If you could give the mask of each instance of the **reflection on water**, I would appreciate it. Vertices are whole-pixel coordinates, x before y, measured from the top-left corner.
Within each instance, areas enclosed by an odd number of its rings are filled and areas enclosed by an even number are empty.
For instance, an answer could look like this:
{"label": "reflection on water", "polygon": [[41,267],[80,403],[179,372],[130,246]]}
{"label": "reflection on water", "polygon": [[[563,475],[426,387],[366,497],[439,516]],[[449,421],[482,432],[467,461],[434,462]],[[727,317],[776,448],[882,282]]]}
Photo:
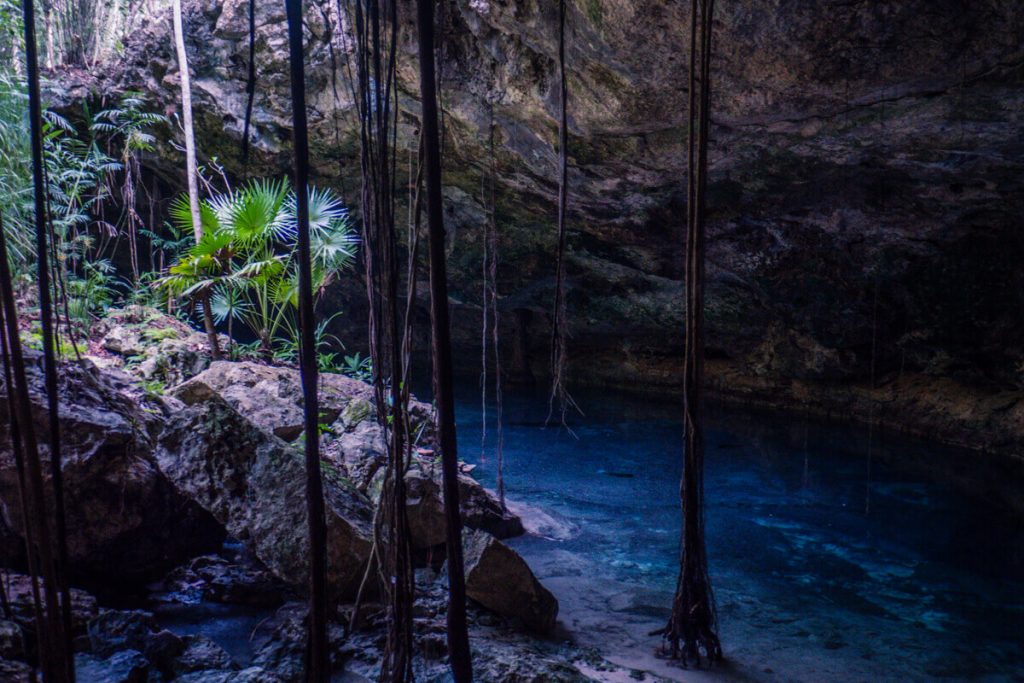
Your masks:
{"label": "reflection on water", "polygon": [[[725,647],[739,677],[775,680],[909,680],[976,677],[1024,681],[1024,527],[1020,517],[990,504],[1016,495],[1020,481],[1011,481],[982,455],[960,453],[875,432],[869,439],[868,429],[825,425],[716,409],[707,436],[707,535]],[[676,577],[680,515],[677,497],[682,437],[677,407],[604,394],[577,397],[587,417],[571,418],[578,440],[555,427],[543,428],[546,400],[506,396],[505,480],[509,497],[571,523],[569,537],[527,537],[513,542],[562,601],[563,624],[583,643],[601,646],[625,662],[642,666],[657,643],[645,633],[664,621]],[[481,410],[470,386],[458,408],[462,458],[480,465],[474,473],[493,486],[493,446],[480,453]]]}

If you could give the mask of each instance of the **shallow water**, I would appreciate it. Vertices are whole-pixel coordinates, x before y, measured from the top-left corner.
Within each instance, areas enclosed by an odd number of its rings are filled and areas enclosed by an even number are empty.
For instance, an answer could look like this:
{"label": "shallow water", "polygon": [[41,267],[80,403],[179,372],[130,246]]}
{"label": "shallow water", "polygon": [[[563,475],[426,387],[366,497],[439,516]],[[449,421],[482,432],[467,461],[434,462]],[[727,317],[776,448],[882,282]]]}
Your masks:
{"label": "shallow water", "polygon": [[255,653],[254,640],[259,626],[274,614],[274,610],[268,608],[221,604],[203,601],[198,603],[172,603],[160,604],[153,609],[155,619],[159,625],[181,636],[198,635],[206,636],[222,647],[238,665],[245,666],[251,664]]}
{"label": "shallow water", "polygon": [[[970,481],[986,458],[872,432],[868,428],[819,424],[718,408],[712,411],[707,439],[707,538],[723,643],[729,663],[716,675],[739,679],[816,681],[943,680],[1024,680],[1024,525],[1021,518],[991,504],[1021,484],[991,471]],[[505,480],[508,497],[555,517],[536,534],[511,541],[560,600],[563,628],[582,644],[596,646],[616,662],[674,678],[703,678],[694,672],[683,673],[652,656],[659,640],[646,634],[664,624],[676,579],[680,517],[677,495],[682,437],[677,405],[604,394],[576,396],[586,416],[569,416],[576,438],[555,427],[544,428],[545,398],[505,397]],[[474,474],[489,486],[495,485],[494,406],[489,407],[488,449],[480,450],[481,407],[469,388],[459,401],[460,457],[479,465]]]}

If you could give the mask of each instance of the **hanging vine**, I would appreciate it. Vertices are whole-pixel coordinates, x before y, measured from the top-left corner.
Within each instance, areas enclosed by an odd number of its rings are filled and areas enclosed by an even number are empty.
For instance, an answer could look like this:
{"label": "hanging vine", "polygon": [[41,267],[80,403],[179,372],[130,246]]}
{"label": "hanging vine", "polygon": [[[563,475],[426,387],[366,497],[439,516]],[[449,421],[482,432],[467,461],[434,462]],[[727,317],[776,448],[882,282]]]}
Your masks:
{"label": "hanging vine", "polygon": [[481,180],[481,200],[485,207],[485,215],[482,264],[481,391],[482,420],[481,441],[482,456],[486,455],[487,434],[488,370],[488,357],[493,354],[494,366],[495,423],[496,485],[501,510],[506,511],[504,479],[503,387],[500,353],[500,315],[498,307],[497,271],[499,259],[499,247],[496,211],[496,163],[494,101],[489,97],[488,104],[488,161],[485,173]]}
{"label": "hanging vine", "polygon": [[[19,487],[27,552],[33,584],[33,596],[40,650],[40,659],[46,682],[73,683],[75,679],[71,636],[65,626],[63,605],[70,605],[57,597],[66,585],[59,556],[54,557],[53,548],[54,538],[51,532],[39,447],[32,418],[29,390],[19,335],[18,321],[4,231],[0,225],[0,304],[3,308],[4,340],[3,346],[4,366],[12,438],[19,478]],[[46,252],[42,251],[39,269],[45,269]],[[59,482],[51,481],[54,490]]]}
{"label": "hanging vine", "polygon": [[[29,507],[28,487],[26,479],[24,459],[24,445],[21,437],[18,417],[24,397],[16,390],[12,373],[12,358],[5,312],[8,287],[5,281],[0,286],[0,350],[2,354],[4,380],[11,444],[17,477],[20,511],[22,519],[22,536],[24,540],[26,561],[29,572],[33,612],[44,675],[49,675],[52,660],[49,655],[51,636],[43,611],[40,589],[40,572],[35,553],[34,527]],[[6,253],[5,234],[0,216],[0,253]]]}
{"label": "hanging vine", "polygon": [[399,274],[395,219],[397,108],[396,76],[398,33],[397,5],[389,2],[383,9],[377,0],[353,0],[354,49],[356,60],[355,83],[353,87],[359,118],[364,269],[369,307],[369,334],[377,415],[386,434],[388,454],[381,496],[375,518],[374,556],[371,561],[378,571],[380,588],[388,604],[387,633],[380,675],[382,681],[407,681],[412,679],[412,608],[414,584],[404,478],[411,453],[408,408],[408,355],[403,351],[411,345],[408,314],[401,320],[398,298]]}
{"label": "hanging vine", "polygon": [[558,64],[560,101],[558,142],[559,150],[558,173],[559,183],[557,217],[557,234],[555,288],[552,316],[552,333],[550,358],[551,376],[551,391],[549,399],[549,411],[547,421],[551,419],[557,402],[561,423],[565,427],[567,413],[570,407],[579,409],[566,387],[566,379],[568,328],[568,316],[565,291],[565,259],[567,231],[568,177],[567,149],[568,145],[567,104],[568,96],[566,66],[566,0],[559,0]]}
{"label": "hanging vine", "polygon": [[242,163],[243,169],[247,174],[250,149],[250,129],[256,89],[256,66],[255,57],[256,51],[255,47],[256,43],[255,0],[249,0],[248,5],[248,57],[246,91],[247,99],[244,122],[242,145]]}

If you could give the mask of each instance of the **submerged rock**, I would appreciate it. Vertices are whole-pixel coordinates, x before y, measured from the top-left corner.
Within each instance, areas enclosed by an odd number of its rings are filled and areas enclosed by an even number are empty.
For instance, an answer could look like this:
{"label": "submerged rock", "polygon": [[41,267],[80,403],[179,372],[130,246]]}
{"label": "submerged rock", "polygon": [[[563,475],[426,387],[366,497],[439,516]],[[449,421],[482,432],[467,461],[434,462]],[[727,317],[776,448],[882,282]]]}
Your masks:
{"label": "submerged rock", "polygon": [[[143,405],[139,390],[113,371],[101,372],[87,362],[62,364],[59,381],[59,413],[62,439],[64,492],[70,563],[76,575],[102,580],[115,577],[135,579],[157,575],[182,560],[218,547],[223,539],[221,528],[210,516],[176,492],[159,471],[152,457],[152,437],[161,427],[159,406]],[[0,515],[12,530],[23,529],[17,473],[11,448],[6,401],[0,406],[0,507]],[[43,376],[37,355],[31,354],[26,368],[31,392],[33,421],[44,461],[43,473],[49,487],[48,412],[43,391]]]}
{"label": "submerged rock", "polygon": [[525,561],[513,550],[485,532],[473,531],[464,535],[465,571],[467,596],[489,609],[504,616],[516,617],[531,629],[541,633],[550,633],[554,628],[558,612],[558,601],[537,579]]}
{"label": "submerged rock", "polygon": [[[179,492],[207,510],[279,578],[295,586],[304,586],[308,576],[308,545],[305,497],[305,465],[302,451],[255,426],[216,394],[170,417],[159,441],[155,456],[163,473],[172,481]],[[372,511],[369,500],[328,466],[323,470],[327,525],[328,579],[338,597],[350,596],[357,587],[370,552]]]}

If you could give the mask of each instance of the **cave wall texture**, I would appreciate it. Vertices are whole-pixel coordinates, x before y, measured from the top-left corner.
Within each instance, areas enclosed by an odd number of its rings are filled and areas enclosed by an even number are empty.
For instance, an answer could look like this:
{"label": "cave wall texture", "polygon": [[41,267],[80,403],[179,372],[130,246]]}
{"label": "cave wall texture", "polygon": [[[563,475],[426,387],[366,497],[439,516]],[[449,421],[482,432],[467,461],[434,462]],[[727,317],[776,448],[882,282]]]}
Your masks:
{"label": "cave wall texture", "polygon": [[[770,403],[806,402],[807,387],[863,387],[872,396],[912,394],[914,384],[1009,397],[1024,386],[1024,21],[1024,3],[1012,0],[719,0],[716,12],[708,270],[709,373],[719,390]],[[674,390],[680,382],[688,2],[660,0],[569,0],[568,41],[570,148],[570,352],[573,377],[592,384]],[[546,374],[556,218],[557,4],[550,0],[444,0],[442,70],[446,130],[446,191],[456,339],[465,352],[478,348],[482,227],[481,178],[489,158],[487,139],[493,112],[497,146],[501,313],[506,340],[521,339],[540,381]],[[247,0],[186,0],[186,17],[200,150],[239,174],[247,56]],[[359,183],[345,31],[336,0],[307,2],[307,72],[316,179],[354,198]],[[257,0],[258,69],[252,173],[286,174],[290,166],[286,29],[282,1]],[[169,111],[176,111],[178,81],[167,7],[149,0],[138,27],[126,40],[125,57],[64,94],[142,89]],[[400,156],[413,149],[418,109],[411,1],[402,0]],[[362,288],[354,283],[333,298],[358,321]],[[174,152],[152,164],[178,174]]]}

